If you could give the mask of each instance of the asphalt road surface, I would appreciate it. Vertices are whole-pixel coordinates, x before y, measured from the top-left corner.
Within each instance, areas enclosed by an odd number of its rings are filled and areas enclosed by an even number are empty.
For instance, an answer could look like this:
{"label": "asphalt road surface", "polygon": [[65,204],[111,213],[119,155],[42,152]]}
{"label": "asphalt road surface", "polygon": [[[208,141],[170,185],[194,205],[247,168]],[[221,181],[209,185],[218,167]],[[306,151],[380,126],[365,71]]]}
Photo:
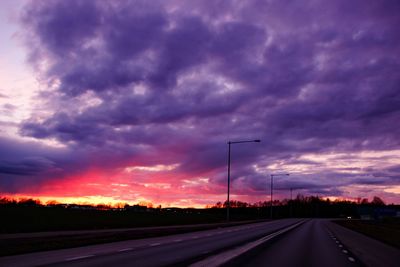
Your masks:
{"label": "asphalt road surface", "polygon": [[325,225],[326,220],[313,219],[306,222],[294,229],[272,240],[243,255],[234,261],[230,262],[224,266],[250,266],[254,267],[261,266],[275,267],[273,266],[285,267],[294,266],[298,267],[305,266],[321,266],[326,267],[333,266],[360,266],[360,264],[351,253],[328,229]]}
{"label": "asphalt road surface", "polygon": [[268,222],[258,223],[162,237],[118,242],[106,244],[54,251],[40,252],[0,258],[0,266],[191,266],[217,266],[221,265],[228,266],[358,266],[358,261],[335,237],[324,224],[324,220],[285,219]]}
{"label": "asphalt road surface", "polygon": [[155,238],[117,242],[99,245],[76,248],[26,254],[22,255],[10,256],[0,258],[0,266],[115,266],[185,266],[202,259],[219,253],[263,237],[303,220],[297,219],[286,219],[268,222],[250,224],[189,233]]}

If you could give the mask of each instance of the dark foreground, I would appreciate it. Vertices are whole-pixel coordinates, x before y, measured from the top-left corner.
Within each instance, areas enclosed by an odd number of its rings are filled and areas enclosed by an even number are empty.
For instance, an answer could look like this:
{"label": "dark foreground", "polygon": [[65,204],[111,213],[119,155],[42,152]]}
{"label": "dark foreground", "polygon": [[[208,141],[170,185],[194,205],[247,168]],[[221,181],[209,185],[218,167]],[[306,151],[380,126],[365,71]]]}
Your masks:
{"label": "dark foreground", "polygon": [[[5,257],[0,258],[0,266],[145,266],[308,266],[397,266],[400,255],[399,250],[366,237],[325,220],[314,219],[310,220],[296,219],[286,219],[252,224],[161,237],[127,241],[91,246]],[[373,260],[363,256],[363,252],[373,256]]]}
{"label": "dark foreground", "polygon": [[285,234],[279,238],[263,245],[244,255],[237,260],[225,265],[228,266],[278,266],[282,267],[297,266],[322,266],[326,267],[331,266],[359,266],[363,264],[343,245],[325,225],[326,222],[321,220],[310,220],[290,232]]}

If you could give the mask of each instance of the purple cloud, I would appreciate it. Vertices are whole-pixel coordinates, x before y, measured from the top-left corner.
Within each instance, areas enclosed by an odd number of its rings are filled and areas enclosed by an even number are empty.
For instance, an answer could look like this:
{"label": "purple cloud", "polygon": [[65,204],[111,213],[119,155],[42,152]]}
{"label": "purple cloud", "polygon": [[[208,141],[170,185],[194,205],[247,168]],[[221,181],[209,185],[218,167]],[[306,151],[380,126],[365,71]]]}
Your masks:
{"label": "purple cloud", "polygon": [[[30,53],[30,62],[51,88],[43,94],[48,96],[49,115],[42,117],[33,116],[20,125],[20,134],[38,139],[54,139],[68,147],[82,158],[96,156],[93,164],[105,164],[110,168],[123,168],[136,161],[146,165],[180,163],[175,173],[189,177],[207,174],[216,186],[224,183],[226,167],[226,140],[261,138],[263,143],[255,145],[234,146],[234,180],[239,178],[241,185],[257,191],[265,187],[265,177],[255,171],[252,165],[268,165],[275,162],[320,166],[321,163],[301,159],[301,155],[308,153],[359,153],[363,151],[383,151],[400,149],[400,59],[396,56],[399,52],[400,38],[396,25],[400,24],[400,5],[395,1],[336,1],[332,3],[264,1],[248,1],[238,4],[233,2],[215,1],[206,4],[202,1],[117,1],[35,1],[25,7],[21,20]],[[302,181],[287,181],[284,187],[306,188],[326,194],[343,194],[336,186],[390,184],[387,179],[377,180],[354,178],[350,169],[344,174],[328,169],[337,180],[326,184],[326,174],[314,181],[314,176],[307,174]],[[40,160],[35,163],[5,166],[4,172],[18,170],[24,175],[37,171],[50,162]],[[391,171],[399,175],[394,166]],[[365,169],[359,169],[364,173],[371,173]],[[82,167],[90,162],[83,160]]]}

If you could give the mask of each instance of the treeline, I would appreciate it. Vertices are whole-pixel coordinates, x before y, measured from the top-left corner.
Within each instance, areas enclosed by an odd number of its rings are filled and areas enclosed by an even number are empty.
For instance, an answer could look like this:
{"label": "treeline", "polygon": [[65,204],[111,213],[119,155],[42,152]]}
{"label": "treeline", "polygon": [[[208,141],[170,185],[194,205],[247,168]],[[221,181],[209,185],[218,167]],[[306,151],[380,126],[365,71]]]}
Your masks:
{"label": "treeline", "polygon": [[155,207],[141,203],[134,205],[123,204],[118,206],[102,204],[95,205],[85,204],[80,205],[76,204],[45,203],[32,199],[20,199],[0,198],[0,233],[36,232],[47,231],[74,230],[86,230],[139,227],[179,225],[210,223],[221,222],[224,218],[218,213],[206,213],[201,210],[194,209],[164,208],[160,206]]}
{"label": "treeline", "polygon": [[[341,199],[336,199],[332,201],[328,198],[325,199],[318,196],[309,196],[297,195],[296,199],[273,200],[272,206],[270,201],[250,203],[239,201],[230,201],[230,207],[234,215],[238,216],[249,213],[256,214],[260,214],[260,217],[267,218],[308,217],[337,218],[343,218],[348,217],[366,219],[378,219],[384,217],[396,217],[400,216],[400,205],[396,205],[392,204],[388,205],[379,197],[375,196],[370,201],[366,198],[360,198],[353,201]],[[217,202],[217,204],[207,207],[211,209],[222,210],[227,207],[227,202]]]}
{"label": "treeline", "polygon": [[120,202],[112,204],[110,203],[106,204],[104,203],[94,204],[90,203],[78,204],[74,203],[70,204],[62,203],[52,200],[45,202],[47,203],[42,203],[39,199],[25,198],[21,198],[15,199],[17,198],[0,197],[0,206],[18,207],[47,207],[60,208],[81,209],[112,210],[133,209],[137,208],[138,210],[149,209],[162,209],[161,204],[156,207],[150,202],[141,201],[137,204],[133,205],[128,205],[130,204],[124,202]]}
{"label": "treeline", "polygon": [[[41,203],[40,201],[32,199],[13,199],[0,197],[0,233],[70,230],[122,228],[152,226],[193,224],[226,222],[226,203],[219,202],[204,209],[186,208],[161,208],[161,206],[154,207],[149,203],[139,203],[135,205],[129,205],[123,202],[117,205],[63,204],[52,202]],[[400,217],[400,205],[386,205],[382,199],[375,197],[371,200],[361,199],[355,201],[323,199],[317,196],[306,196],[298,195],[294,200],[274,200],[272,207],[269,201],[253,203],[231,200],[230,205],[230,221],[274,219],[296,217],[344,218],[379,219],[385,217]]]}
{"label": "treeline", "polygon": [[[300,194],[293,200],[286,199],[282,200],[273,200],[273,206],[285,206],[295,204],[310,204],[314,203],[319,202],[319,203],[324,202],[327,204],[346,204],[357,205],[380,206],[385,206],[385,203],[380,197],[374,196],[370,202],[367,198],[358,198],[357,200],[353,201],[342,199],[336,199],[332,201],[328,198],[324,199],[318,196],[304,196]],[[233,208],[256,208],[271,207],[271,201],[261,201],[253,203],[243,202],[241,201],[231,200],[229,206]],[[216,204],[206,206],[206,208],[226,208],[227,204],[227,200],[223,203],[218,201]]]}

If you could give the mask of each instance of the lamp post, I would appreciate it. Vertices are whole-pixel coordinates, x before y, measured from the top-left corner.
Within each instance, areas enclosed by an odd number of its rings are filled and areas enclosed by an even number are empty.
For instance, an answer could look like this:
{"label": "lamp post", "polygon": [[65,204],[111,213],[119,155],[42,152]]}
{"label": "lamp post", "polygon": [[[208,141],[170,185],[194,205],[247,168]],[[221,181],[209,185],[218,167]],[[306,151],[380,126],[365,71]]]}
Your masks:
{"label": "lamp post", "polygon": [[271,190],[270,194],[271,198],[270,211],[270,219],[274,218],[273,217],[273,211],[272,213],[273,205],[273,177],[276,176],[289,176],[289,173],[285,173],[281,174],[271,174],[270,176],[271,178],[270,182],[271,180]]}
{"label": "lamp post", "polygon": [[230,172],[231,154],[231,145],[234,144],[245,143],[258,142],[262,142],[258,139],[254,140],[250,140],[238,141],[228,141],[228,172],[227,191],[227,220],[229,223],[230,217],[229,211],[230,207]]}
{"label": "lamp post", "polygon": [[292,193],[293,189],[291,186],[290,191],[290,217],[293,217],[293,207],[292,209],[293,204],[292,201],[293,203],[292,197]]}

